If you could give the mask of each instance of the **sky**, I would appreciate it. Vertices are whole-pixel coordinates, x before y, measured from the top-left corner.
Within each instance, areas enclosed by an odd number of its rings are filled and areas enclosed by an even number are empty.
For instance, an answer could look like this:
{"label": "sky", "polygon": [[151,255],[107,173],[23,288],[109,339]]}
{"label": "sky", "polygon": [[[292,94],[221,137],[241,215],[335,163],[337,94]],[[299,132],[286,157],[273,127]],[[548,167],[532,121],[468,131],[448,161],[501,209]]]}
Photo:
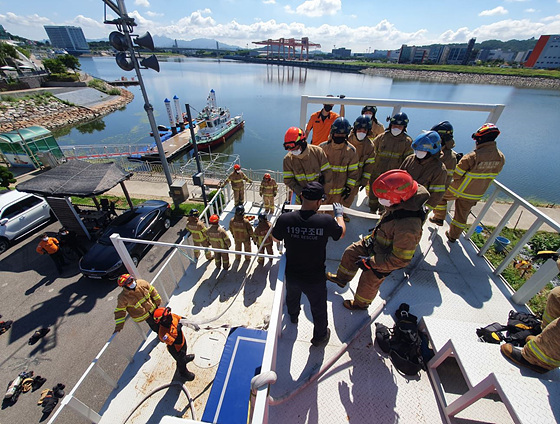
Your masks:
{"label": "sky", "polygon": [[[244,48],[257,47],[251,42],[269,39],[309,37],[310,42],[320,44],[323,51],[344,47],[356,52],[371,52],[375,50],[399,49],[402,44],[415,45],[465,43],[474,36],[478,42],[493,39],[505,41],[513,39],[524,40],[546,34],[560,34],[560,0],[401,0],[395,3],[385,0],[226,0],[201,1],[195,0],[124,0],[127,12],[138,24],[133,33],[142,34],[147,30],[153,35],[185,40],[208,38]],[[43,25],[69,25],[81,27],[88,40],[106,39],[115,26],[104,24],[104,0],[0,0],[0,23],[10,33],[38,41],[48,39]],[[116,16],[107,9],[109,19]]]}

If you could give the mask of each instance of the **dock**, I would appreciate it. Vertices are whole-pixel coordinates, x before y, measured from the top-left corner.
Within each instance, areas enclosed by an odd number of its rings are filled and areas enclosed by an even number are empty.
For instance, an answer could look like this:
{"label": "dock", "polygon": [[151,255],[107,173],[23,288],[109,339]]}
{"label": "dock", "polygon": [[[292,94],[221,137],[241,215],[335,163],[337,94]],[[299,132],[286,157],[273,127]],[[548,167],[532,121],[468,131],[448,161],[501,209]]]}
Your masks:
{"label": "dock", "polygon": [[[162,142],[166,160],[171,160],[180,154],[186,152],[192,148],[191,137],[191,131],[187,128],[173,136]],[[140,159],[148,161],[159,161],[160,157],[156,147],[152,146],[148,151],[141,153]],[[198,130],[198,125],[194,129],[195,135]]]}
{"label": "dock", "polygon": [[124,86],[124,87],[128,86],[139,85],[139,81],[135,80],[117,80],[113,81],[107,81],[108,84],[112,86]]}

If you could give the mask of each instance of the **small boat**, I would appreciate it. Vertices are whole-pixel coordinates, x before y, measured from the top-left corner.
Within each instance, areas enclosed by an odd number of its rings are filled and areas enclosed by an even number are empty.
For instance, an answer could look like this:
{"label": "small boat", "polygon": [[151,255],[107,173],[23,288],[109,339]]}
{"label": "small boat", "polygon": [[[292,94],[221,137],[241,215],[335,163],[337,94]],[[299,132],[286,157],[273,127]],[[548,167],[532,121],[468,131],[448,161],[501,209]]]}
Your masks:
{"label": "small boat", "polygon": [[244,121],[242,115],[231,117],[229,109],[217,106],[215,91],[212,88],[207,99],[207,104],[199,114],[197,118],[199,122],[199,131],[196,137],[197,146],[199,150],[207,150],[225,143],[231,136],[244,127]]}

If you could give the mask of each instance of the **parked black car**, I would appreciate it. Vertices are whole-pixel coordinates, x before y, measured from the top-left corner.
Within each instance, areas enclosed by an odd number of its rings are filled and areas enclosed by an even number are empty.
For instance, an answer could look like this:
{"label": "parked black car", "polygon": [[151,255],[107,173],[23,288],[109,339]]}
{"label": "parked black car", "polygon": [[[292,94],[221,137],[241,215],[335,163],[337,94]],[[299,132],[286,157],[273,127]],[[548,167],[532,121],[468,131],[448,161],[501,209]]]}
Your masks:
{"label": "parked black car", "polygon": [[[132,210],[127,211],[120,215],[111,222],[100,238],[82,258],[79,264],[80,270],[84,276],[96,279],[106,278],[115,279],[126,270],[109,236],[117,232],[121,237],[153,240],[170,227],[170,206],[167,202],[156,200],[149,200],[139,205]],[[135,265],[139,262],[144,252],[148,249],[149,245],[137,243],[125,243]]]}

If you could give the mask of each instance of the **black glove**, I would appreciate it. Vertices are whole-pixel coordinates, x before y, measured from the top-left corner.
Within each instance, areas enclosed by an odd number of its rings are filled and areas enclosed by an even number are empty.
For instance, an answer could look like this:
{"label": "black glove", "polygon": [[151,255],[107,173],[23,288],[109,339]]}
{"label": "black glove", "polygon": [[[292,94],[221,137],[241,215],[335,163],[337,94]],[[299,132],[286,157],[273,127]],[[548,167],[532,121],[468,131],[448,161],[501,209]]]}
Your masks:
{"label": "black glove", "polygon": [[464,155],[463,153],[457,153],[456,156],[456,160],[458,164],[459,162]]}
{"label": "black glove", "polygon": [[346,96],[342,94],[341,94],[337,96],[341,99],[344,99]]}
{"label": "black glove", "polygon": [[355,263],[358,267],[364,271],[371,270],[372,270],[371,262],[370,261],[370,257],[364,256],[359,256],[359,261],[358,259]]}
{"label": "black glove", "polygon": [[349,197],[352,190],[349,186],[345,186],[341,194],[342,197],[345,201]]}

